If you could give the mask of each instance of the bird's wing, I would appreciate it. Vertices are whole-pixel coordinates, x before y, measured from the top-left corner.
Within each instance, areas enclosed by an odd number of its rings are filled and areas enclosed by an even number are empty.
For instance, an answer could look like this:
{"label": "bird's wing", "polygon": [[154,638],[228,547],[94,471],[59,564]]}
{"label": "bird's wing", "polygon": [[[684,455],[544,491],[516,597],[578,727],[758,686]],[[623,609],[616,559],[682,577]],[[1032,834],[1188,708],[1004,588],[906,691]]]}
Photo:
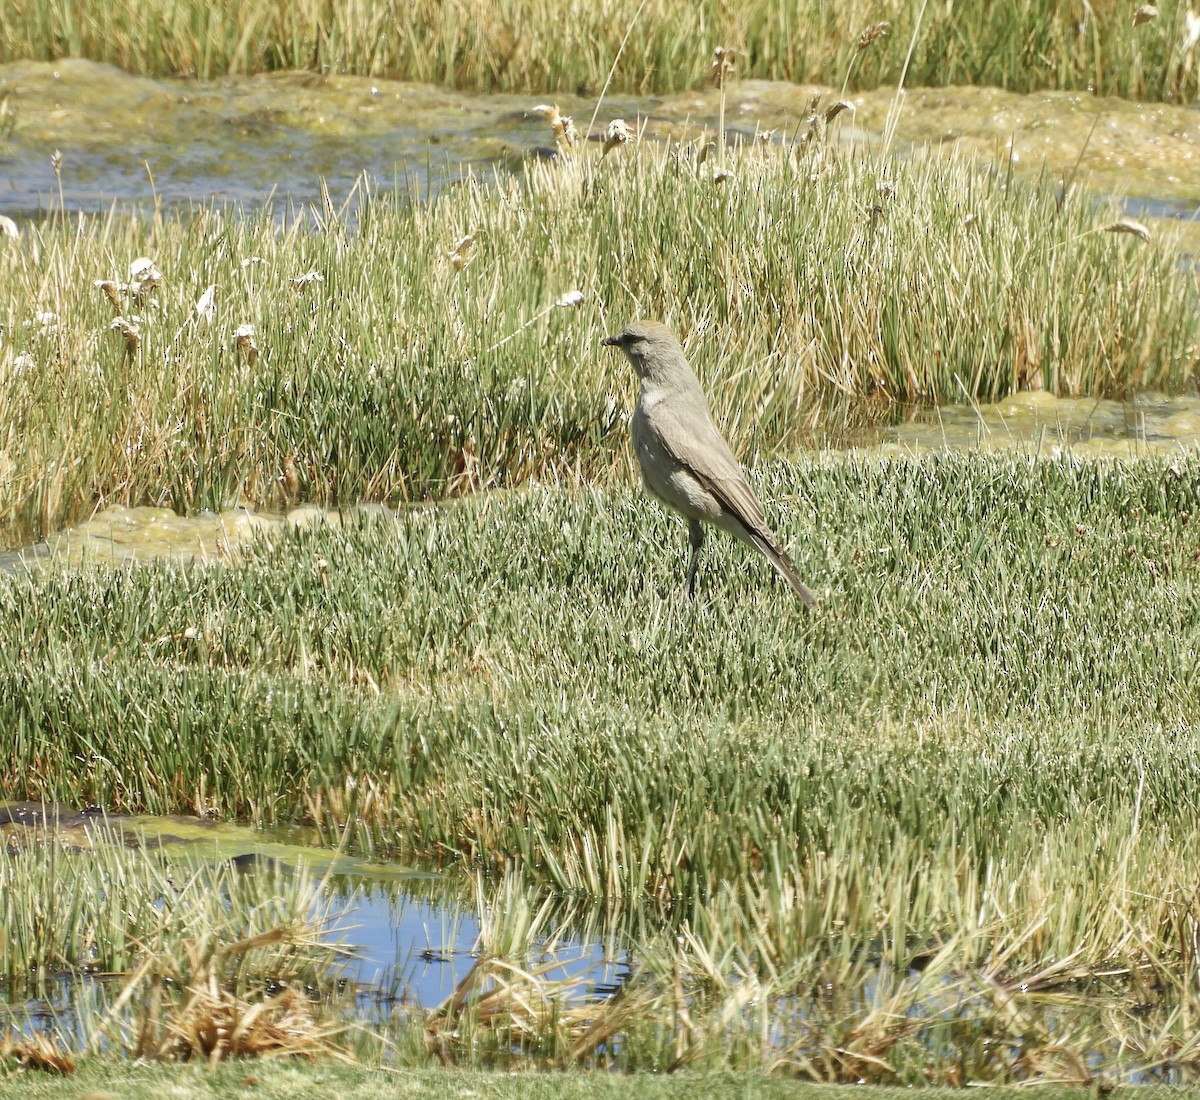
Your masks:
{"label": "bird's wing", "polygon": [[693,472],[701,482],[719,501],[723,507],[738,519],[750,534],[764,537],[772,545],[774,541],[758,501],[739,464],[713,422],[702,395],[699,400],[676,401],[668,399],[657,404],[648,413],[649,426],[665,450],[681,464]]}
{"label": "bird's wing", "polygon": [[702,394],[679,400],[663,400],[648,411],[649,428],[665,451],[679,464],[692,472],[708,492],[714,496],[724,511],[731,514],[744,529],[746,538],[766,557],[809,607],[816,602],[814,595],[803,582],[788,554],[782,549],[768,525],[760,505],[739,464],[713,422]]}

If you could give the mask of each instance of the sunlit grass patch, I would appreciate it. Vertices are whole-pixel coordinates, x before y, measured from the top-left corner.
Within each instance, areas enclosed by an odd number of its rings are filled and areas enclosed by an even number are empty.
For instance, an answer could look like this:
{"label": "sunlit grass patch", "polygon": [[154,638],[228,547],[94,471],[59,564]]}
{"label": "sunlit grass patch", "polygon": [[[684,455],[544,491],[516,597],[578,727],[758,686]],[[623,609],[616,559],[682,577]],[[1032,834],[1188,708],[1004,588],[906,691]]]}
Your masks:
{"label": "sunlit grass patch", "polygon": [[694,607],[675,599],[684,532],[638,494],[536,490],[477,498],[384,520],[284,533],[229,565],[205,569],[63,570],[6,580],[0,613],[24,646],[5,651],[0,669],[17,767],[3,793],[164,812],[184,808],[273,821],[312,816],[325,826],[343,820],[351,804],[374,843],[437,858],[453,853],[496,864],[515,857],[559,888],[599,893],[697,896],[754,865],[834,844],[855,805],[886,834],[940,837],[939,814],[962,820],[958,842],[980,855],[1010,840],[1024,853],[1050,824],[1095,802],[1116,811],[1137,795],[1159,821],[1188,806],[1189,772],[1178,769],[1194,701],[1197,472],[1191,459],[1124,464],[977,457],[906,463],[810,461],[770,469],[761,490],[781,537],[815,583],[821,606],[811,619],[794,616],[762,570],[718,539]]}

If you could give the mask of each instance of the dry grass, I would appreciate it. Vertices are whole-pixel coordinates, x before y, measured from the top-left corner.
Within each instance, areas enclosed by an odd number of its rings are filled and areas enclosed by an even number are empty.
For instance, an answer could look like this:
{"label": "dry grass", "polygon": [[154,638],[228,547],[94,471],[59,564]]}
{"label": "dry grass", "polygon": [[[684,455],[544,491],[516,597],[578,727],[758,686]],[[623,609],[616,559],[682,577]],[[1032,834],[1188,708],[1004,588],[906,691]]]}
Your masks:
{"label": "dry grass", "polygon": [[256,951],[276,952],[283,946],[297,947],[297,928],[280,926],[258,935],[226,944],[211,932],[164,952],[148,954],[100,1020],[88,1019],[85,1026],[91,1034],[88,1048],[93,1054],[116,1038],[119,1047],[135,1058],[149,1061],[202,1059],[212,1066],[228,1058],[263,1057],[352,1058],[336,1039],[345,1032],[344,1026],[326,1023],[321,1003],[290,986],[275,988],[279,983],[248,979],[246,975],[261,973],[262,962],[255,964],[247,958]]}
{"label": "dry grass", "polygon": [[22,1068],[69,1077],[76,1072],[77,1064],[75,1057],[54,1038],[41,1034],[25,1035],[11,1034],[0,1041],[0,1060],[10,1059]]}

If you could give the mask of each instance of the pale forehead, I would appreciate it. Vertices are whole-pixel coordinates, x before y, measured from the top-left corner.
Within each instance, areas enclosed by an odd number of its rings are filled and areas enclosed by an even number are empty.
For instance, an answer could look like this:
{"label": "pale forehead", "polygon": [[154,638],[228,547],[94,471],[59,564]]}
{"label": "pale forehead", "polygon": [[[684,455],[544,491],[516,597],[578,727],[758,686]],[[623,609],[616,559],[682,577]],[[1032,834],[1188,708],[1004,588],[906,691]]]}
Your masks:
{"label": "pale forehead", "polygon": [[654,321],[638,321],[630,324],[622,332],[622,337],[645,339],[649,340],[662,339],[673,340],[674,336],[670,329],[662,323]]}

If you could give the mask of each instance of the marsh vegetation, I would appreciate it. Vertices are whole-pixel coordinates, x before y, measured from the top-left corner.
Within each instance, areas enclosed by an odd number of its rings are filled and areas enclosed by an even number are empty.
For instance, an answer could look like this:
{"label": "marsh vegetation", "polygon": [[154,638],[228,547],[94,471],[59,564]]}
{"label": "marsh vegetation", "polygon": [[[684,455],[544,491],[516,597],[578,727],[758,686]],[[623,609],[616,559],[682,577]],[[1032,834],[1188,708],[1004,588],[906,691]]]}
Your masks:
{"label": "marsh vegetation", "polygon": [[[669,140],[602,116],[593,142],[553,103],[541,107],[556,155],[486,179],[468,174],[434,201],[361,183],[302,212],[168,211],[91,218],[58,211],[0,243],[0,536],[9,547],[43,537],[108,505],[157,505],[180,513],[237,508],[262,537],[219,542],[188,564],[43,559],[0,576],[0,798],[308,827],[325,848],[423,866],[487,917],[475,964],[439,1006],[410,1006],[396,996],[364,1026],[354,991],[339,987],[322,879],[162,854],[45,830],[12,840],[0,867],[0,972],[12,1000],[45,996],[47,979],[105,972],[68,1026],[16,1024],[0,1056],[63,1071],[75,1052],[189,1060],[287,1052],[388,1064],[762,1072],[827,1082],[938,1083],[1192,1081],[1200,1069],[1195,716],[1200,706],[1200,463],[1190,450],[1120,462],[1080,460],[1069,446],[896,460],[799,451],[922,406],[1033,394],[1114,399],[1194,388],[1200,347],[1197,283],[1174,238],[1081,191],[935,152],[895,152],[894,118],[868,149],[833,140],[846,104],[826,92],[787,138],[727,135],[725,53],[716,56],[720,124]],[[468,42],[450,25],[380,38],[391,8],[306,6],[262,7],[95,9],[8,1],[14,52],[107,55],[134,69],[199,73],[305,65],[497,88],[601,81],[635,10],[598,34],[582,12],[540,47],[550,8],[490,7]],[[898,4],[890,36],[852,10],[815,9],[809,37],[752,3],[730,18],[749,74],[870,82],[893,77],[910,40],[943,76],[1076,87],[1094,68],[1128,94],[1183,95],[1194,77],[1189,10],[1166,6],[1119,29],[1100,5],[1057,53],[1064,8],[1021,7],[1022,42],[987,22],[977,49],[932,10],[911,40]],[[730,541],[713,540],[695,603],[676,598],[683,528],[637,492],[624,429],[632,387],[598,342],[634,315],[661,317],[678,329],[782,541],[819,596],[816,614],[796,614],[763,563]],[[644,5],[617,81],[636,88],[691,86],[713,74],[685,20],[667,1]],[[535,948],[598,928],[626,954],[620,987],[588,993],[533,963]],[[259,525],[249,512],[303,503],[342,511]],[[1017,78],[1028,49],[1046,39],[1036,73]],[[509,42],[504,19],[530,28]]]}
{"label": "marsh vegetation", "polygon": [[714,180],[704,140],[677,148],[627,145],[601,157],[598,147],[529,168],[523,181],[468,179],[432,205],[360,187],[352,210],[329,205],[283,226],[269,214],[235,218],[218,211],[46,222],[23,246],[0,249],[0,277],[10,292],[0,306],[0,370],[9,398],[0,409],[0,523],[9,544],[33,540],[105,503],[157,503],[185,512],[243,501],[258,506],[418,501],[558,476],[605,482],[623,478],[629,386],[600,353],[599,339],[635,315],[659,316],[689,335],[688,347],[736,452],[748,456],[830,439],[917,401],[994,400],[1019,388],[1096,397],[1185,388],[1200,355],[1195,276],[1181,270],[1170,233],[1152,235],[1073,190],[1062,203],[1044,189],[973,164],[933,157],[882,160],[836,154],[822,145],[742,147],[722,183]]}
{"label": "marsh vegetation", "polygon": [[[390,77],[466,89],[596,93],[619,54],[615,90],[662,93],[694,87],[708,79],[708,60],[696,43],[735,47],[746,77],[868,88],[897,82],[906,68],[913,85],[988,84],[1019,91],[1059,88],[1132,98],[1191,100],[1200,86],[1200,18],[1186,0],[1167,0],[1140,8],[1111,1],[1061,4],[1045,0],[968,0],[940,5],[901,0],[833,5],[811,0],[789,5],[763,0],[734,5],[717,0],[623,0],[601,5],[532,0],[468,0],[448,7],[439,0],[418,0],[401,7],[383,0],[344,5],[323,0],[222,2],[4,0],[6,33],[0,59],[89,57],[139,72],[210,79],[234,72],[307,69]],[[863,37],[882,25],[869,53],[860,49]]]}
{"label": "marsh vegetation", "polygon": [[[671,520],[626,492],[541,488],[407,511],[401,518],[282,531],[225,567],[122,570],[56,568],[7,582],[1,613],[6,637],[0,696],[16,762],[0,793],[100,801],[115,808],[313,823],[361,851],[495,873],[482,903],[509,925],[509,959],[517,959],[547,896],[597,898],[635,935],[637,972],[618,999],[556,1011],[552,994],[489,954],[451,1011],[462,1044],[434,1017],[419,1017],[405,1049],[492,1063],[536,1043],[536,1060],[664,1069],[671,1064],[754,1066],[822,1079],[1007,1080],[1046,1072],[1191,1075],[1190,1039],[1180,1029],[1191,1008],[1195,783],[1189,730],[1196,703],[1197,470],[1193,459],[1112,464],[971,457],[883,464],[809,460],[770,467],[761,488],[786,516],[780,533],[810,576],[823,577],[819,615],[785,615],[768,570],[738,547],[716,543],[698,603],[678,604]],[[619,1044],[580,1045],[585,1035],[620,1034]],[[1070,1019],[1071,1057],[1052,1036]]]}

